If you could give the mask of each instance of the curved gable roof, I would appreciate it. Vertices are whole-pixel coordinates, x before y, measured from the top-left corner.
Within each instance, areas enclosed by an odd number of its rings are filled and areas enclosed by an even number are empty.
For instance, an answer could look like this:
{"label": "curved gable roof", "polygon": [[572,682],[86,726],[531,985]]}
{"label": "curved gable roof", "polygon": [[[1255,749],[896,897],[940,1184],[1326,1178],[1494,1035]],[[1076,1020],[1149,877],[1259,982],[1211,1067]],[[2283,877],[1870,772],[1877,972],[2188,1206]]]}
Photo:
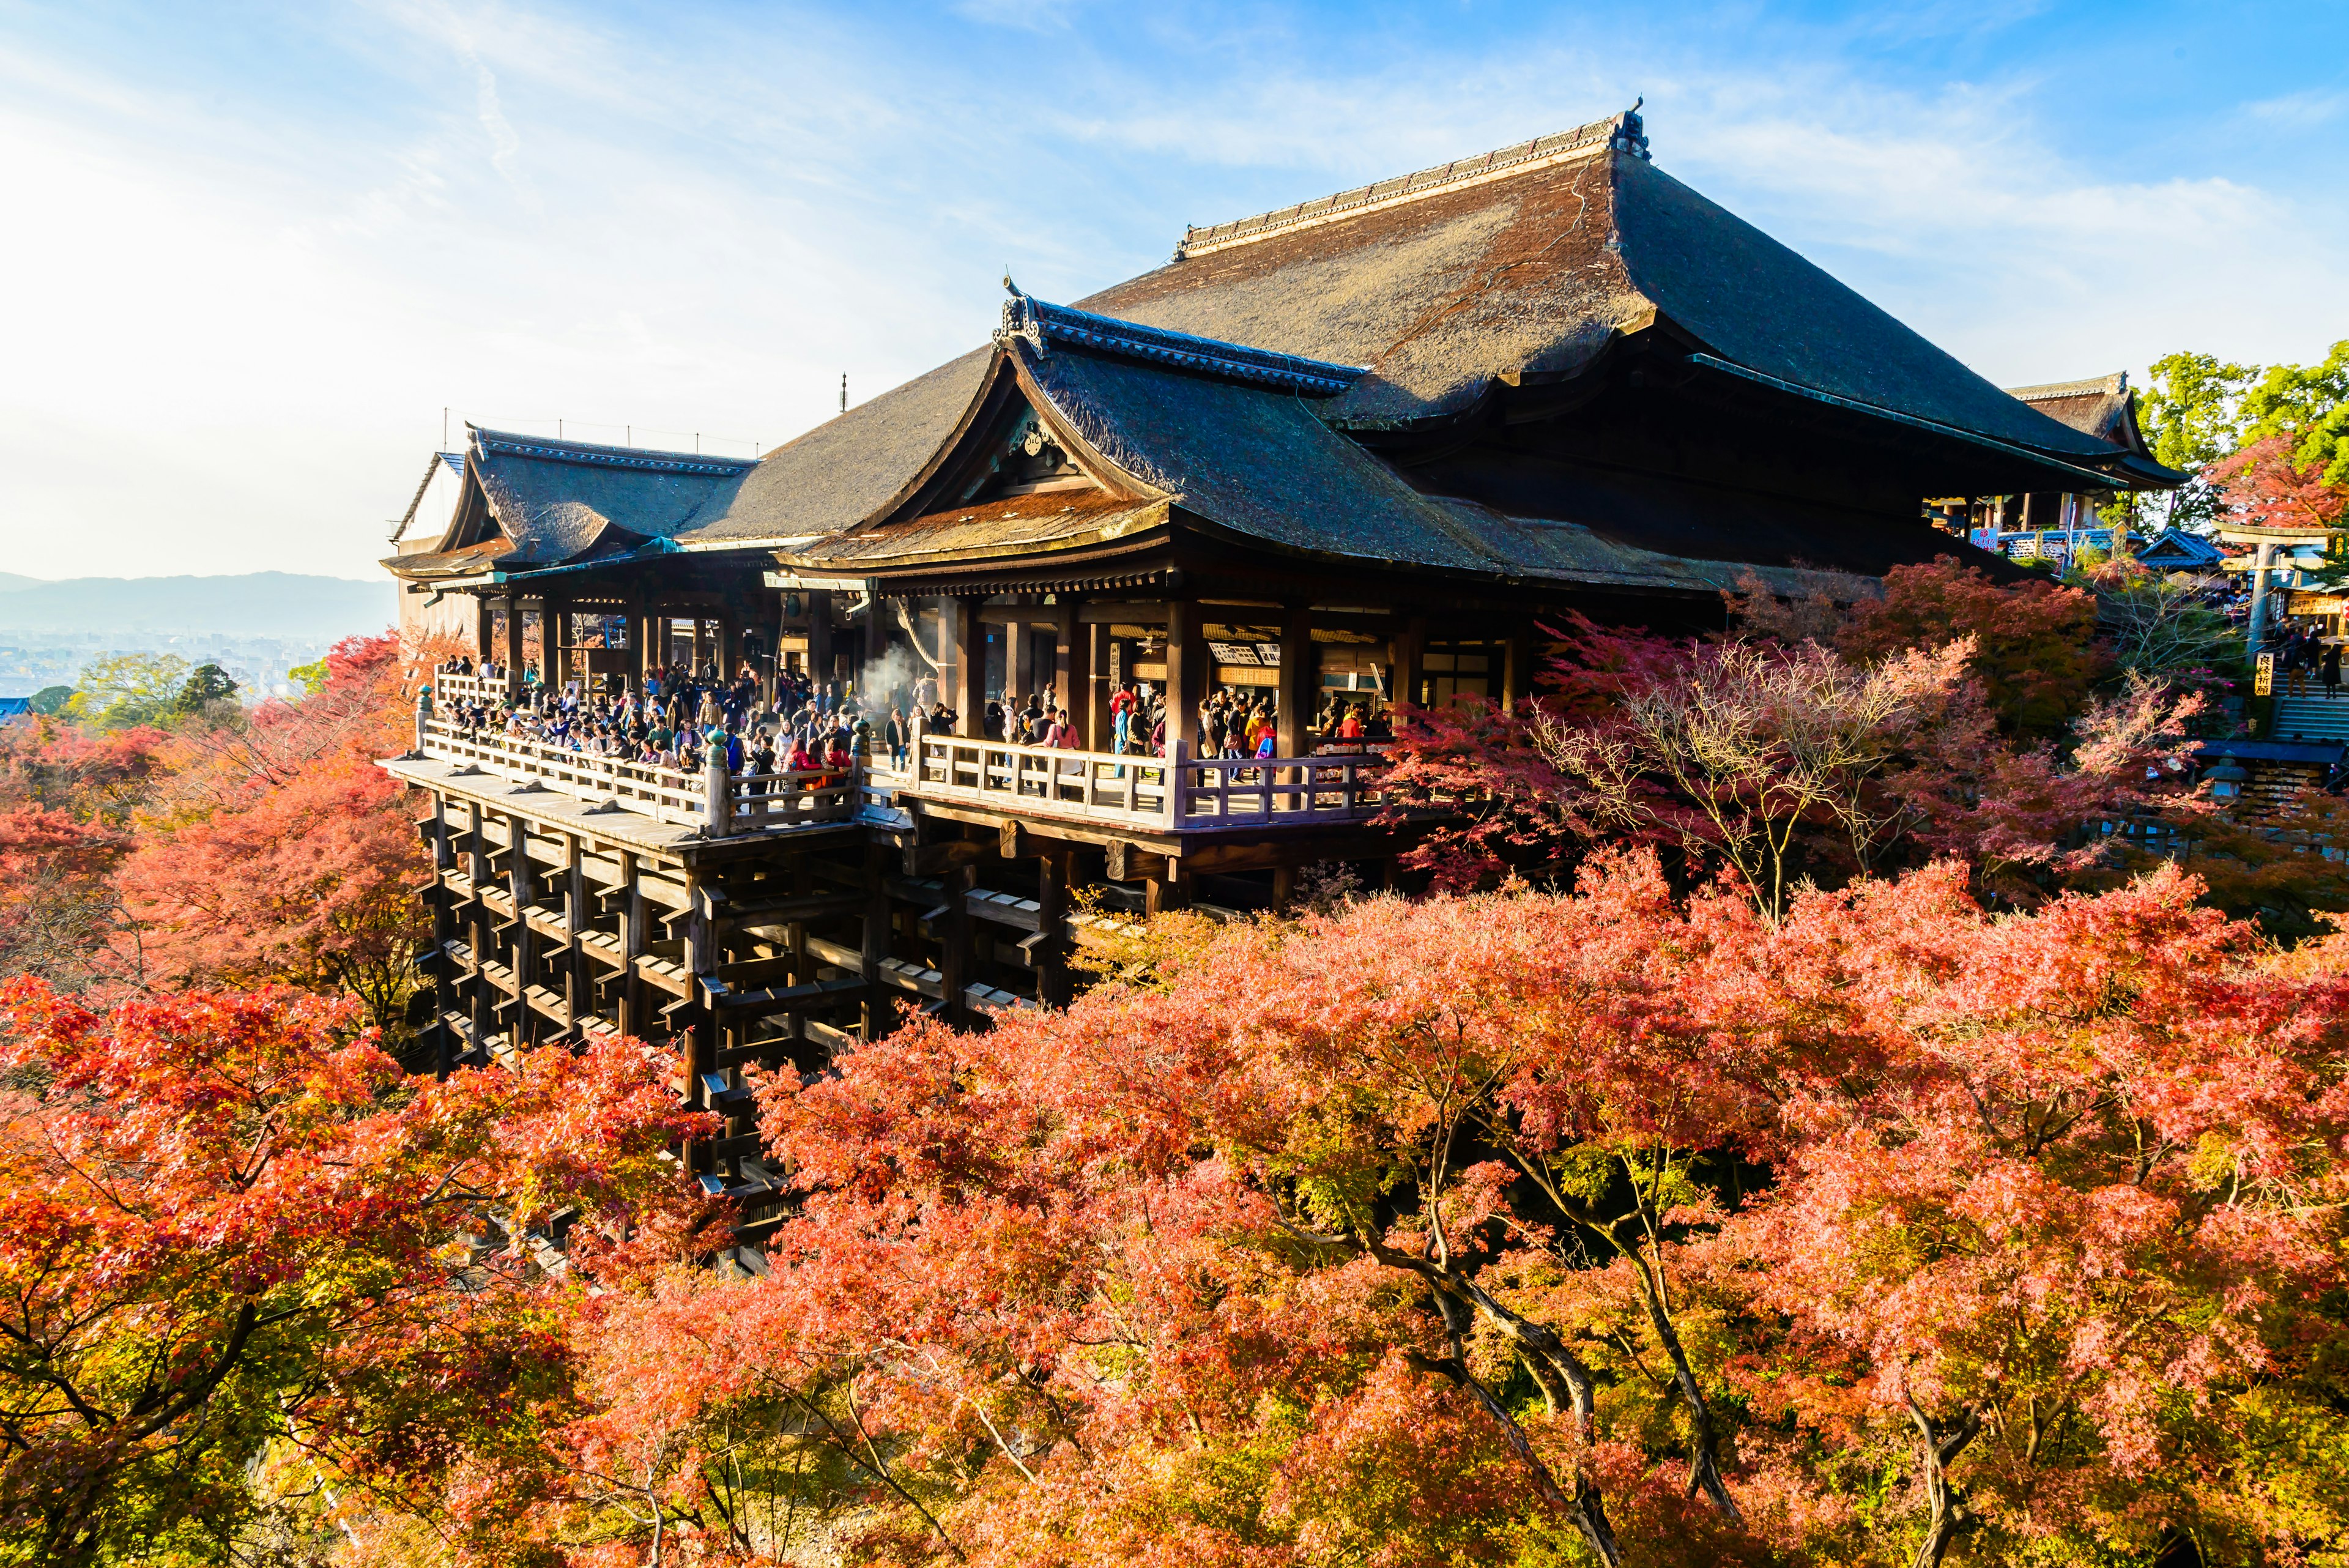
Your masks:
{"label": "curved gable roof", "polygon": [[607,537],[623,536],[631,543],[674,537],[698,516],[721,511],[755,463],[750,460],[558,441],[476,428],[468,462],[495,520],[514,548],[502,564],[507,567],[552,566],[572,559]]}

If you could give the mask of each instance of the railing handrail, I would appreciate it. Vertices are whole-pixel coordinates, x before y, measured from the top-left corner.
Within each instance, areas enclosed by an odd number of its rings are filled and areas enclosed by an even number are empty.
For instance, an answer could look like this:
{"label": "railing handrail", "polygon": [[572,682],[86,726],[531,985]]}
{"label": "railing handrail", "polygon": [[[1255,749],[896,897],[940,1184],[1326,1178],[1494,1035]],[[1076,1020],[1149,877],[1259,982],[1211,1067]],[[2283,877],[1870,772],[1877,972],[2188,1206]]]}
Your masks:
{"label": "railing handrail", "polygon": [[[435,714],[420,725],[421,752],[471,763],[583,799],[615,801],[624,808],[664,821],[707,827],[712,820],[708,775],[557,746],[524,736],[465,731]],[[854,763],[847,767],[730,774],[717,771],[727,809],[718,827],[727,835],[847,819],[855,813],[860,782]]]}
{"label": "railing handrail", "polygon": [[954,734],[920,734],[903,772],[873,758],[855,758],[848,765],[738,774],[697,772],[581,751],[525,736],[464,730],[440,713],[419,713],[419,750],[565,793],[725,836],[854,817],[881,789],[885,797],[970,802],[1027,814],[1081,818],[1154,831],[1363,820],[1385,809],[1384,758],[1369,752],[1268,758],[1195,757],[1179,742],[1171,758],[1022,744]]}

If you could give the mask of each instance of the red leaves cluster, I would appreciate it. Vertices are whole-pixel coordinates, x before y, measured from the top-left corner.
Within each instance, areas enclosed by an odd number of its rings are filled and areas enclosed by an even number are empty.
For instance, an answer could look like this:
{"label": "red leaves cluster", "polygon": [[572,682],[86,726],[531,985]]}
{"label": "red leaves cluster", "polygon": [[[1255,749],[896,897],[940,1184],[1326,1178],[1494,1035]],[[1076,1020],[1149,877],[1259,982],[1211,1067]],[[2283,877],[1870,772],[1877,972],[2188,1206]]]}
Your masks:
{"label": "red leaves cluster", "polygon": [[[1511,875],[1556,876],[1593,843],[1648,842],[1679,857],[1688,885],[1728,867],[1775,913],[1798,877],[1831,886],[1953,855],[1976,867],[1978,893],[2028,899],[2106,859],[2095,826],[2159,801],[2177,808],[2162,781],[2203,701],[2131,676],[2102,697],[2091,689],[2111,662],[2095,640],[2094,596],[2039,581],[2004,587],[1947,560],[1888,573],[1882,597],[1748,619],[1833,633],[1834,646],[1753,636],[1678,641],[1571,618],[1549,671],[1549,692],[1507,714],[1476,701],[1409,714],[1390,756],[1397,817],[1432,809],[1438,815],[1409,862],[1433,872],[1439,890],[1468,889]],[[1736,604],[1762,601],[1759,581]]]}
{"label": "red leaves cluster", "polygon": [[[194,993],[125,1003],[101,1015],[22,979],[0,988],[0,1065],[28,1089],[10,1107],[0,1142],[0,1525],[44,1562],[78,1564],[164,1549],[184,1531],[217,1539],[251,1512],[242,1469],[273,1441],[295,1442],[359,1481],[402,1479],[390,1459],[433,1450],[432,1434],[491,1421],[482,1401],[562,1363],[544,1315],[561,1292],[528,1272],[524,1235],[564,1209],[585,1223],[683,1202],[665,1147],[692,1126],[638,1046],[533,1053],[518,1070],[464,1073],[438,1085],[405,1079],[345,1002],[286,995]],[[495,1215],[513,1255],[468,1265],[466,1239]]]}
{"label": "red leaves cluster", "polygon": [[[2321,1476],[2349,1438],[2325,1383],[2349,1194],[2349,968],[2327,950],[2281,960],[2194,900],[2178,876],[1992,919],[1949,867],[1841,894],[1805,893],[1775,925],[1733,895],[1676,905],[1651,860],[1594,865],[1581,894],[1365,904],[1298,928],[1240,928],[1181,960],[1170,990],[1098,989],[1064,1013],[1021,1013],[976,1038],[922,1025],[843,1058],[837,1077],[769,1084],[761,1101],[772,1151],[809,1189],[760,1282],[678,1278],[595,1303],[585,1416],[558,1435],[564,1501],[533,1517],[535,1539],[647,1543],[656,1516],[672,1551],[746,1563],[847,1534],[874,1561],[1440,1563],[1584,1551],[1585,1518],[1609,1523],[1627,1561],[1907,1562],[1922,1532],[1976,1529],[1991,1552],[2142,1552],[2166,1529],[2279,1550],[2349,1526],[2349,1500]],[[1939,1433],[1971,1432],[1927,1487],[1920,1415]],[[1727,1507],[1689,1496],[1698,1454],[1718,1460]],[[2261,1446],[2279,1422],[2297,1424],[2305,1460]],[[743,1521],[792,1505],[800,1534]]]}
{"label": "red leaves cluster", "polygon": [[2295,434],[2281,433],[2251,442],[2205,469],[2203,478],[2218,487],[2228,521],[2240,525],[2300,530],[2341,526],[2349,505],[2349,486],[2325,483],[2323,462],[2298,462],[2294,455],[2300,441]]}

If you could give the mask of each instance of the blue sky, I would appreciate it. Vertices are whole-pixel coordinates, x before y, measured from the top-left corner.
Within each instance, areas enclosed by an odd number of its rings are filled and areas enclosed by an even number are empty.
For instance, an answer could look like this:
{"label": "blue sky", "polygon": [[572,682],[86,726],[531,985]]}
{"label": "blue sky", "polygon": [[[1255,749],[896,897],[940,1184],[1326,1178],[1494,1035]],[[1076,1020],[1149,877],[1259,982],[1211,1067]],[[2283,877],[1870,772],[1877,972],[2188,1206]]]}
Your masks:
{"label": "blue sky", "polygon": [[2187,345],[2261,361],[2317,358],[2349,321],[2349,5],[1928,3],[1917,5],[1109,5],[1082,0],[972,0],[950,5],[371,4],[24,5],[0,1],[0,568],[47,576],[287,569],[365,576],[440,438],[443,406],[486,424],[740,452],[772,445],[830,414],[843,371],[861,400],[983,339],[1006,268],[1043,297],[1071,298],[1163,261],[1185,223],[1224,220],[1600,117],[1641,96],[1658,164],[1804,253],[2004,384],[2106,372]]}

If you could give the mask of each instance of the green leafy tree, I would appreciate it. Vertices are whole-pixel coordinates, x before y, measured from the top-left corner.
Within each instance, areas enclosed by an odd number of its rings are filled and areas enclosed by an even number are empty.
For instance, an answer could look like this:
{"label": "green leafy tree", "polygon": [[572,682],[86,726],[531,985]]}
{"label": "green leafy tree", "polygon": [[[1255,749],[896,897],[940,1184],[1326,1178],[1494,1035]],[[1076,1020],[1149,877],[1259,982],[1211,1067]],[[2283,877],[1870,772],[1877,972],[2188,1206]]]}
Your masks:
{"label": "green leafy tree", "polygon": [[174,702],[174,711],[182,714],[200,713],[212,703],[233,699],[240,687],[216,664],[208,662],[196,668],[184,681]]}
{"label": "green leafy tree", "polygon": [[312,662],[289,668],[288,680],[299,684],[306,695],[315,695],[326,690],[329,682],[330,675],[327,659],[323,659]]}
{"label": "green leafy tree", "polygon": [[53,716],[63,712],[75,692],[71,685],[54,685],[43,689],[32,696],[29,704],[32,712],[46,716]]}
{"label": "green leafy tree", "polygon": [[2197,476],[2163,501],[2167,525],[2198,529],[2208,525],[2221,510],[2216,488],[2199,478],[2200,470],[2235,450],[2241,439],[2244,392],[2261,376],[2261,367],[2224,362],[2209,354],[2183,350],[2156,359],[2150,367],[2150,382],[2139,402],[2140,424],[2158,462]]}
{"label": "green leafy tree", "polygon": [[2300,466],[2322,465],[2318,479],[2328,484],[2349,485],[2349,338],[2333,344],[2324,360],[2312,366],[2281,365],[2272,367],[2242,394],[2240,409],[2245,442],[2282,434],[2293,439],[2293,459]]}
{"label": "green leafy tree", "polygon": [[96,661],[82,671],[76,691],[63,711],[67,717],[110,730],[155,723],[171,714],[191,671],[187,661],[174,655],[130,653],[114,655]]}

